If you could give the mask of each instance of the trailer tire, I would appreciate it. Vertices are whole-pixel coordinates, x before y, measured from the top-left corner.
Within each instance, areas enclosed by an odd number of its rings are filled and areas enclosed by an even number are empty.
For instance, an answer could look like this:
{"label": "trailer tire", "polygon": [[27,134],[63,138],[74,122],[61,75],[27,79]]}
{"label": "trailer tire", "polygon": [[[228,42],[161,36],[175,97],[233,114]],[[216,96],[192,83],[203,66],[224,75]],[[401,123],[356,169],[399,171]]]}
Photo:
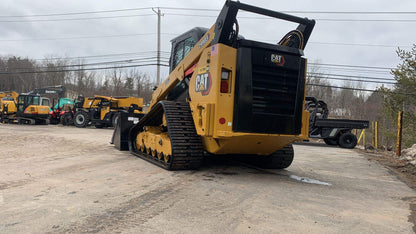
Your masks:
{"label": "trailer tire", "polygon": [[342,134],[339,139],[339,143],[340,147],[345,148],[351,149],[355,147],[357,143],[357,137],[353,134],[349,132]]}
{"label": "trailer tire", "polygon": [[325,138],[323,139],[324,141],[327,145],[335,146],[339,144],[339,139],[337,138]]}
{"label": "trailer tire", "polygon": [[87,112],[83,111],[77,111],[74,116],[74,123],[76,127],[80,128],[84,128],[88,125],[89,121],[89,116]]}

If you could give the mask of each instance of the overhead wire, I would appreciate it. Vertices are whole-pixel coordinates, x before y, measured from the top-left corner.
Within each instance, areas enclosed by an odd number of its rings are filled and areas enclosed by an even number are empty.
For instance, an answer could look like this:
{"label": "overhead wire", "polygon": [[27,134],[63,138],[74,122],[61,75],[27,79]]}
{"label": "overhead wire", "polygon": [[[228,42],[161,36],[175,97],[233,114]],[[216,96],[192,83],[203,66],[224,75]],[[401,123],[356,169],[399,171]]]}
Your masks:
{"label": "overhead wire", "polygon": [[43,14],[23,15],[14,15],[10,16],[0,15],[0,18],[14,18],[33,17],[39,17],[54,16],[58,16],[77,15],[88,14],[107,13],[118,12],[127,11],[131,11],[146,10],[154,8],[152,7],[145,7],[143,8],[135,8],[119,9],[111,10],[91,11],[78,12],[60,13]]}
{"label": "overhead wire", "polygon": [[385,79],[386,80],[393,80],[395,79],[387,78],[376,77],[362,76],[357,76],[342,74],[330,74],[314,72],[309,72],[309,74],[313,75],[324,76],[322,75],[332,76],[348,78],[356,78],[358,77],[366,79],[375,80]]}
{"label": "overhead wire", "polygon": [[[106,54],[96,55],[84,56],[64,57],[60,57],[44,58],[40,59],[40,58],[35,59],[31,59],[31,60],[40,61],[44,61],[68,59],[80,59],[95,58],[114,57],[121,57],[133,55],[138,55],[143,54],[141,55],[148,54],[153,54],[158,52],[156,51],[144,51],[142,52],[136,52],[120,53]],[[161,54],[170,55],[170,52],[164,51],[160,51]]]}
{"label": "overhead wire", "polygon": [[[52,66],[52,68],[56,69],[57,68],[78,67],[84,67],[91,66],[104,65],[122,63],[136,63],[141,61],[148,62],[152,62],[157,61],[157,57],[149,57],[145,58],[139,58],[135,59],[133,58],[125,60],[120,60],[104,62],[88,63],[84,63],[65,65],[58,65]],[[25,70],[34,69],[32,68],[25,67],[27,68],[19,67],[12,67],[9,69],[16,70]],[[33,67],[36,69],[50,69],[51,67],[49,66],[44,66],[42,67],[38,66]],[[161,62],[163,62],[167,63],[169,60],[169,58],[163,57],[161,57]]]}
{"label": "overhead wire", "polygon": [[[29,74],[48,73],[67,72],[85,71],[102,70],[116,69],[125,68],[141,67],[148,66],[155,66],[160,65],[156,63],[150,63],[148,64],[136,64],[132,65],[114,66],[108,67],[90,68],[72,69],[58,70],[54,70],[34,71],[28,71],[8,72],[4,72],[0,71],[0,75],[22,74]],[[168,66],[170,65],[164,64],[160,64],[162,66]]]}
{"label": "overhead wire", "polygon": [[[73,15],[92,14],[108,13],[121,12],[132,11],[147,10],[155,8],[158,8],[166,10],[194,11],[203,11],[218,12],[222,9],[202,8],[198,8],[176,7],[154,6],[149,6],[151,7],[131,8],[118,9],[106,10],[88,11],[78,12],[54,13],[45,14],[9,15],[10,16],[4,15],[0,15],[0,18],[12,18],[35,17],[61,16]],[[380,14],[384,15],[387,14],[399,15],[408,14],[416,14],[416,11],[316,11],[294,10],[283,10],[279,12],[286,13],[291,13],[314,14],[365,14],[369,15]]]}
{"label": "overhead wire", "polygon": [[[62,21],[87,20],[107,19],[118,18],[136,17],[147,16],[154,16],[155,14],[152,13],[148,14],[121,15],[111,16],[99,16],[95,17],[73,18],[65,18],[43,19],[36,19],[14,20],[0,20],[0,22],[5,23],[33,22]],[[40,14],[36,15],[0,16],[0,18],[20,18],[60,16],[77,15],[87,14],[106,13],[119,12],[123,11],[146,10],[152,9],[156,7],[147,7],[145,8],[119,9],[119,10],[96,11],[73,13]],[[357,19],[319,18],[315,18],[315,20],[320,21],[350,22],[416,22],[416,19]],[[402,15],[407,14],[415,14],[415,12],[345,12],[315,11],[317,12],[309,11],[280,11],[286,13],[299,13],[322,14],[365,14],[369,15],[382,14],[388,14],[393,15],[398,14]],[[184,14],[165,12],[164,15],[168,15],[198,17],[219,17],[216,15],[187,14]],[[274,19],[274,18],[265,16],[261,17],[248,17],[242,16],[238,18],[245,19]],[[186,8],[158,7],[155,8],[174,10],[185,10]],[[206,9],[200,9],[200,11],[218,11],[220,10]],[[190,11],[193,8],[189,8]]]}
{"label": "overhead wire", "polygon": [[406,95],[415,96],[416,94],[416,93],[407,93],[397,92],[390,90],[384,90],[386,91],[368,89],[359,88],[345,87],[339,86],[325,85],[308,83],[306,85],[310,86],[325,87],[339,89],[349,90],[358,91],[369,92],[378,93],[382,93],[386,92],[395,94]]}
{"label": "overhead wire", "polygon": [[352,82],[369,83],[386,84],[390,84],[388,85],[395,84],[396,84],[396,82],[382,81],[365,80],[359,79],[353,79],[339,78],[333,77],[327,76],[329,77],[319,76],[313,76],[312,78],[322,79],[335,80],[348,81]]}
{"label": "overhead wire", "polygon": [[0,23],[17,23],[36,22],[47,22],[70,21],[89,20],[107,19],[120,18],[139,17],[148,16],[152,16],[155,14],[142,14],[138,15],[130,15],[110,16],[94,17],[78,18],[74,18],[54,19],[45,19],[25,20],[0,20]]}

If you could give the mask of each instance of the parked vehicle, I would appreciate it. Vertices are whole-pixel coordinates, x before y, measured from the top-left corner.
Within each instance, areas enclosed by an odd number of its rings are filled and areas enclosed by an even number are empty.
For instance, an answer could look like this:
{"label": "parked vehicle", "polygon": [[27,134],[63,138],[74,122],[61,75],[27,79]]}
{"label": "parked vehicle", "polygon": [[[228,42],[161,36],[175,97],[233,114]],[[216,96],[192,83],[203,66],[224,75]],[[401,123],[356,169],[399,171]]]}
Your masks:
{"label": "parked vehicle", "polygon": [[351,131],[354,129],[365,129],[369,127],[369,121],[365,120],[334,119],[328,119],[329,109],[328,111],[327,105],[324,101],[320,100],[319,101],[313,97],[305,97],[305,109],[310,112],[309,121],[309,137],[323,139],[327,145],[338,145],[343,148],[354,148],[357,143],[357,138]]}

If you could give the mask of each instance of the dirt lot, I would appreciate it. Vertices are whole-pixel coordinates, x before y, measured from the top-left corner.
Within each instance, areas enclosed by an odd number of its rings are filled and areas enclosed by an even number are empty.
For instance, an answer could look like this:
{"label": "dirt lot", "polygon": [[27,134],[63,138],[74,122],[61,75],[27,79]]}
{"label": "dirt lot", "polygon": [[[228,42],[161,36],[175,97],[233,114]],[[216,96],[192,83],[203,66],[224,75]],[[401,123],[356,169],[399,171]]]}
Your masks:
{"label": "dirt lot", "polygon": [[112,134],[112,129],[80,129],[73,127],[0,125],[0,233],[91,232],[156,233],[348,233],[412,233],[414,228],[416,192],[399,179],[393,170],[382,165],[381,157],[365,155],[355,150],[349,150],[317,144],[295,145],[295,162],[286,170],[263,170],[228,160],[208,160],[200,170],[173,172],[166,171],[124,152],[120,152],[108,143]]}

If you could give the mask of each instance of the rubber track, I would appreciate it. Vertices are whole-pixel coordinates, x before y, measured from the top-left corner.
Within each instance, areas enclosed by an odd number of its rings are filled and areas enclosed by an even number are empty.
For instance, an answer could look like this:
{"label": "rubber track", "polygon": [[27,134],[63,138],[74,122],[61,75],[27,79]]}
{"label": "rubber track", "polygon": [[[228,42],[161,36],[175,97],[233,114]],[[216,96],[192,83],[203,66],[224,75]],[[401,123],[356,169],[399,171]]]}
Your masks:
{"label": "rubber track", "polygon": [[[132,128],[129,134],[129,144],[130,152],[135,155],[168,170],[173,170],[196,169],[201,165],[203,157],[203,152],[204,150],[200,136],[196,132],[191,111],[188,103],[184,102],[161,101]],[[163,114],[165,114],[167,124],[167,128],[171,142],[172,150],[172,157],[170,163],[167,163],[157,158],[137,150],[136,143],[137,134],[143,130],[144,126],[159,126],[162,122]]]}

